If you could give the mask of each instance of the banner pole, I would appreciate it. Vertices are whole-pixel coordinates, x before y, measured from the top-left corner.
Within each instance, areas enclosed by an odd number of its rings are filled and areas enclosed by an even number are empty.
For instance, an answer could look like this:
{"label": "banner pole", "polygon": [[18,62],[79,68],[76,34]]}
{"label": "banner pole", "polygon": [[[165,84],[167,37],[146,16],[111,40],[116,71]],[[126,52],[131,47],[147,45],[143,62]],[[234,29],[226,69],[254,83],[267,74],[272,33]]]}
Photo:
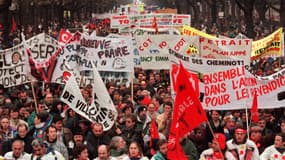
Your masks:
{"label": "banner pole", "polygon": [[34,83],[32,79],[32,77],[30,74],[30,81],[32,92],[35,105],[36,113],[38,113],[39,112],[38,107],[37,101],[34,88]]}
{"label": "banner pole", "polygon": [[[208,118],[207,120],[207,124],[209,127],[211,133],[213,137],[214,139],[215,137],[214,132],[210,124]],[[224,155],[221,149],[219,144],[218,143],[218,148],[220,153],[224,156]]]}

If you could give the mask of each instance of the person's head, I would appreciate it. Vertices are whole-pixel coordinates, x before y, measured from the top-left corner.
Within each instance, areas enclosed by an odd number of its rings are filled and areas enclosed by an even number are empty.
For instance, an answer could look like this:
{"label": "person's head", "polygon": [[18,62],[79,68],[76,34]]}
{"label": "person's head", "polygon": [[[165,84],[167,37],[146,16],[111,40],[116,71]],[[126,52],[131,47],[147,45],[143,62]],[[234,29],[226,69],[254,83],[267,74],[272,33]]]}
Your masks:
{"label": "person's head", "polygon": [[233,116],[231,115],[226,116],[224,118],[225,128],[230,129],[234,129],[236,125],[236,121],[235,121]]}
{"label": "person's head", "polygon": [[276,134],[274,142],[274,146],[277,148],[285,148],[285,133],[279,133],[277,134]]}
{"label": "person's head", "polygon": [[22,138],[26,137],[27,134],[29,129],[27,125],[24,123],[20,123],[19,125],[18,123],[17,129],[18,135],[21,139]]}
{"label": "person's head", "polygon": [[63,126],[63,119],[60,115],[56,114],[53,116],[53,124],[56,128],[57,130],[61,130]]}
{"label": "person's head", "polygon": [[211,116],[211,117],[213,121],[217,121],[220,120],[220,112],[215,110],[213,110]]}
{"label": "person's head", "polygon": [[226,138],[224,134],[220,133],[215,133],[212,141],[212,147],[214,151],[224,150],[226,146]]}
{"label": "person's head", "polygon": [[280,129],[282,133],[285,133],[285,119],[282,119],[280,122]]}
{"label": "person's head", "polygon": [[253,125],[250,129],[250,139],[254,141],[255,142],[257,142],[261,139],[262,135],[262,128],[256,125],[254,127]]}
{"label": "person's head", "polygon": [[39,157],[43,156],[46,152],[48,146],[47,146],[48,144],[42,140],[38,139],[34,139],[32,142],[32,144],[31,144],[33,148],[34,153],[32,153],[36,156],[40,156]]}
{"label": "person's head", "polygon": [[125,125],[127,129],[129,129],[134,128],[134,127],[136,123],[136,115],[134,114],[129,114],[127,115],[126,116],[125,121]]}
{"label": "person's head", "polygon": [[88,150],[86,145],[83,144],[81,145],[76,146],[73,153],[74,153],[74,158],[77,158],[77,160],[88,160]]}
{"label": "person's head", "polygon": [[45,123],[49,117],[49,113],[45,111],[41,112],[38,112],[35,117],[34,122],[35,125],[37,125],[41,123]]}
{"label": "person's head", "polygon": [[13,155],[14,157],[19,158],[23,152],[24,150],[24,142],[21,140],[16,140],[12,143],[12,147]]}
{"label": "person's head", "polygon": [[138,142],[134,141],[130,143],[128,151],[130,158],[137,157],[143,156],[142,155],[142,151],[141,147]]}
{"label": "person's head", "polygon": [[27,97],[28,97],[26,91],[22,90],[19,92],[19,99],[20,99],[22,103],[26,103]]}
{"label": "person's head", "polygon": [[264,130],[266,126],[266,119],[262,116],[259,117],[258,126],[260,127]]}
{"label": "person's head", "polygon": [[18,119],[19,117],[19,108],[15,106],[13,106],[10,110],[10,119]]}
{"label": "person's head", "polygon": [[126,147],[126,143],[124,139],[120,136],[116,136],[112,137],[110,144],[110,148],[118,150],[123,149]]}
{"label": "person's head", "polygon": [[92,131],[94,135],[98,137],[103,135],[103,125],[99,123],[94,123],[92,127]]}
{"label": "person's head", "polygon": [[45,111],[45,103],[44,105],[43,101],[41,101],[39,102],[37,108],[38,106],[38,113]]}
{"label": "person's head", "polygon": [[46,104],[52,105],[50,104],[52,104],[54,99],[52,93],[47,93],[45,96],[44,100]]}
{"label": "person's head", "polygon": [[145,121],[147,117],[147,113],[146,112],[147,110],[145,106],[143,105],[141,106],[139,106],[137,112],[138,116],[141,121]]}
{"label": "person's head", "polygon": [[247,134],[246,130],[241,127],[237,127],[235,130],[234,138],[235,142],[235,143],[240,144],[241,144],[245,143],[246,139],[246,134]]}
{"label": "person's head", "polygon": [[160,139],[160,141],[159,139],[157,143],[158,149],[163,155],[167,155],[168,150],[167,145],[167,140],[163,139]]}
{"label": "person's head", "polygon": [[172,109],[172,103],[170,102],[164,102],[163,106],[164,112],[164,113],[169,114],[171,113]]}
{"label": "person's head", "polygon": [[84,137],[82,132],[78,130],[76,130],[73,134],[73,140],[76,145],[78,145],[83,144],[84,140]]}
{"label": "person's head", "polygon": [[147,107],[148,112],[152,113],[156,111],[156,107],[155,107],[154,103],[149,103]]}
{"label": "person's head", "polygon": [[98,159],[101,160],[108,160],[109,158],[109,150],[107,145],[102,145],[98,146]]}
{"label": "person's head", "polygon": [[0,123],[1,121],[1,129],[5,129],[4,130],[8,129],[10,125],[9,122],[9,117],[8,116],[4,116],[2,117]]}
{"label": "person's head", "polygon": [[55,126],[52,125],[48,127],[46,131],[47,141],[52,142],[54,142],[57,138],[57,130]]}

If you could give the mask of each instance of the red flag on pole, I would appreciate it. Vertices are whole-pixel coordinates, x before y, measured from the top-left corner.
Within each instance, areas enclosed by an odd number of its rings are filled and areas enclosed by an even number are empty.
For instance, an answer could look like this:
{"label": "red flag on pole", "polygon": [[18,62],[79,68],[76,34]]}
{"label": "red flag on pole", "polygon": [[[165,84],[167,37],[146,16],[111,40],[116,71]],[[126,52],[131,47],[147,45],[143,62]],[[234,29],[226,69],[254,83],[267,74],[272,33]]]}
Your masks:
{"label": "red flag on pole", "polygon": [[252,122],[253,122],[257,123],[259,120],[258,106],[258,102],[257,98],[258,98],[257,94],[255,92],[253,99],[251,110],[251,118]]}
{"label": "red flag on pole", "polygon": [[152,24],[152,28],[156,29],[155,30],[156,35],[158,33],[158,29],[157,20],[155,16],[154,16]]}
{"label": "red flag on pole", "polygon": [[11,31],[12,33],[16,31],[17,30],[17,26],[16,22],[14,18],[14,16],[12,16],[12,22]]}
{"label": "red flag on pole", "polygon": [[169,137],[168,146],[169,147],[168,156],[169,159],[175,159],[179,158],[181,160],[187,159],[180,145],[179,140],[185,135],[202,123],[202,122],[207,121],[207,117],[205,112],[202,107],[202,105],[194,91],[193,87],[189,80],[188,72],[183,66],[181,62],[180,64],[179,71],[175,81],[176,95],[172,120]]}

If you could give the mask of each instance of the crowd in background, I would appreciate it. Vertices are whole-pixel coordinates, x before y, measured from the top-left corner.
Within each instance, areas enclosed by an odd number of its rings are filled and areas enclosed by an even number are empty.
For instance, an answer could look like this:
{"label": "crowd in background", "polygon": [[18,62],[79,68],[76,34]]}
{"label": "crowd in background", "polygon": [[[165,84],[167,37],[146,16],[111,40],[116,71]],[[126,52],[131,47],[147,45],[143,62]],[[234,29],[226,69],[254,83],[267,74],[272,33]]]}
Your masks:
{"label": "crowd in background", "polygon": [[[82,117],[59,100],[63,87],[59,84],[51,84],[40,82],[32,84],[35,89],[33,94],[31,84],[8,88],[0,87],[0,155],[5,157],[18,156],[24,159],[30,158],[34,159],[38,157],[47,158],[55,157],[69,159],[90,159],[107,160],[110,155],[114,159],[124,160],[131,159],[149,159],[160,160],[166,159],[167,149],[167,139],[171,122],[174,100],[171,95],[171,89],[168,70],[143,70],[135,67],[135,75],[130,88],[125,84],[119,84],[111,82],[107,83],[106,87],[118,111],[116,123],[111,130],[104,132],[102,124],[92,123]],[[285,116],[283,108],[276,109],[260,110],[259,123],[251,123],[248,118],[251,114],[245,110],[223,111],[207,111],[210,126],[206,123],[202,124],[180,140],[183,149],[189,160],[208,158],[212,156],[221,157],[220,152],[225,158],[237,157],[244,160],[250,153],[254,160],[261,158],[267,159],[270,153],[282,157],[285,149]],[[0,45],[0,49],[9,48],[21,42],[20,31],[24,32],[27,39],[41,32],[46,32],[56,39],[62,26],[71,29],[76,28],[81,31],[84,23],[76,19],[66,25],[62,25],[55,21],[40,26],[20,26],[17,31],[9,34],[9,39],[0,39]],[[251,70],[254,74],[262,76],[270,75],[284,68],[284,57],[275,58],[267,57],[252,62]],[[213,34],[222,34],[226,36],[233,37],[244,31],[244,25],[239,25],[232,23],[220,33],[219,28],[214,24],[210,26],[206,24],[197,25],[197,28]],[[94,20],[86,26],[89,32],[96,30],[97,35],[104,36],[116,30],[110,29],[110,20]],[[79,88],[86,102],[91,102],[92,96],[92,85]],[[159,139],[150,139],[150,124],[154,117],[159,133]],[[257,39],[269,34],[268,29],[262,27],[262,24],[256,24]],[[2,41],[9,41],[8,46],[1,45]],[[237,148],[243,144],[249,144],[244,148]],[[277,150],[270,150],[273,146]],[[20,148],[22,153],[16,152]],[[282,139],[278,145],[278,139]]]}

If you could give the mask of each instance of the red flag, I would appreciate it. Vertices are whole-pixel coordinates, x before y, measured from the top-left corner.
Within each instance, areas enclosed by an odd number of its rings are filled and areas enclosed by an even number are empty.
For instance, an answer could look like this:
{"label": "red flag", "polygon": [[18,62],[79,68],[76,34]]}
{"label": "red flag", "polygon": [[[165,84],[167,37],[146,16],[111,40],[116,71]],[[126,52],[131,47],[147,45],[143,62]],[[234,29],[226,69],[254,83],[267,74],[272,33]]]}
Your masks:
{"label": "red flag", "polygon": [[155,139],[159,139],[159,135],[157,127],[155,122],[155,118],[152,118],[152,120],[150,130],[150,147],[152,147],[152,140]]}
{"label": "red flag", "polygon": [[73,36],[72,35],[72,34],[64,29],[61,29],[59,35],[58,39],[59,43],[63,44],[62,45],[66,44],[70,42]]}
{"label": "red flag", "polygon": [[154,16],[152,24],[152,28],[156,29],[155,30],[156,35],[158,33],[158,29],[157,20],[155,16]]}
{"label": "red flag", "polygon": [[258,102],[257,98],[258,98],[256,93],[255,92],[253,99],[251,111],[251,119],[253,123],[254,121],[256,124],[259,120],[258,106]]}
{"label": "red flag", "polygon": [[12,22],[11,31],[12,33],[16,31],[17,30],[17,26],[16,22],[14,18],[14,16],[12,16]]}
{"label": "red flag", "polygon": [[[168,146],[169,146],[168,157],[170,159],[175,159],[179,158],[181,160],[187,159],[179,143],[179,139],[181,138],[202,123],[202,122],[207,121],[207,117],[205,112],[202,107],[202,105],[194,91],[193,87],[189,80],[187,76],[188,72],[183,66],[181,62],[179,71],[175,83],[176,87],[176,95],[172,120],[169,137]],[[176,157],[179,155],[180,157]]]}

